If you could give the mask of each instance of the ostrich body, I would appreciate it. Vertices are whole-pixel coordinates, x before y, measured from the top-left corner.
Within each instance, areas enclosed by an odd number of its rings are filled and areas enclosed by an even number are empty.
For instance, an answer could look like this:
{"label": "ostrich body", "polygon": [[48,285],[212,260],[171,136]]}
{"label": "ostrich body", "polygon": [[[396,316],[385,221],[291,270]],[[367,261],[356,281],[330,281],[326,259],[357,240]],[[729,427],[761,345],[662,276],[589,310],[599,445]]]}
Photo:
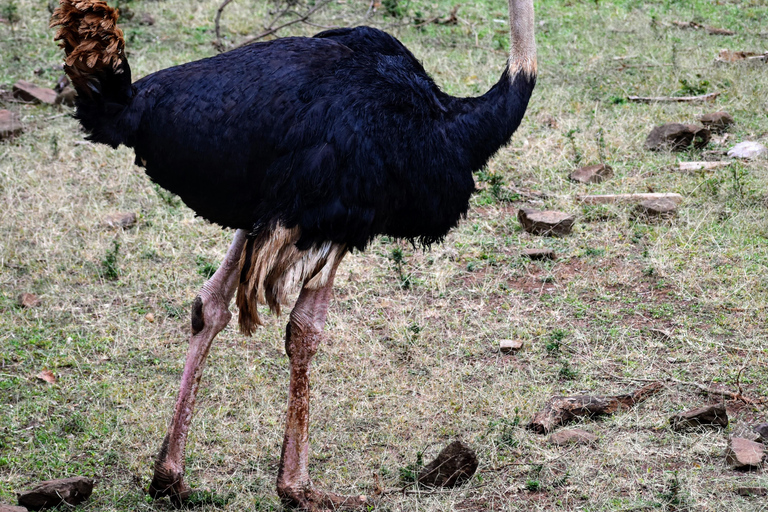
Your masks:
{"label": "ostrich body", "polygon": [[237,293],[240,330],[249,335],[261,321],[255,308],[262,302],[277,312],[291,289],[301,288],[286,329],[286,349],[291,366],[287,420],[277,483],[278,494],[287,504],[309,510],[361,506],[364,497],[343,497],[313,489],[308,475],[309,366],[322,338],[335,270],[348,250],[362,250],[378,234],[410,239],[428,245],[442,239],[466,212],[474,186],[473,174],[502,146],[507,143],[521,121],[536,80],[536,61],[533,28],[533,0],[509,0],[512,49],[501,78],[483,97],[458,98],[443,94],[412,54],[392,36],[369,27],[323,31],[312,38],[286,38],[251,45],[210,58],[158,71],[132,83],[116,13],[101,0],[62,0],[51,24],[60,26],[57,37],[67,54],[65,68],[78,92],[77,116],[92,141],[135,148],[136,161],[156,183],[179,195],[198,215],[237,232],[219,270],[202,288],[192,307],[192,335],[174,413],[156,463],[149,494],[181,502],[190,492],[183,479],[184,450],[204,362],[214,337],[228,324],[230,299]]}

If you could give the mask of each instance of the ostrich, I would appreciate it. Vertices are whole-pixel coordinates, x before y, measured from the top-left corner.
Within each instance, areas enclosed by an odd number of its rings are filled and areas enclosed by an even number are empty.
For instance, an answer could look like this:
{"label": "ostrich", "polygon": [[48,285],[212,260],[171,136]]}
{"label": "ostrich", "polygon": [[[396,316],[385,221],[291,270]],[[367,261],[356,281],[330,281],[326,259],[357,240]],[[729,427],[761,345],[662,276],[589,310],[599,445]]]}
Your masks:
{"label": "ostrich", "polygon": [[346,253],[364,249],[375,236],[383,234],[427,245],[440,241],[466,212],[474,186],[473,175],[508,141],[521,122],[537,78],[533,0],[508,0],[512,50],[499,81],[482,97],[456,98],[441,91],[409,50],[389,34],[370,27],[326,30],[311,38],[289,37],[247,46],[217,56],[158,71],[132,83],[121,30],[116,25],[118,13],[102,0],[61,0],[50,24],[59,27],[56,38],[66,53],[65,68],[77,92],[76,116],[93,141],[116,147],[122,144],[135,149],[136,161],[154,182],[178,195],[201,217],[237,231],[223,261],[192,303],[191,338],[172,419],[158,455],[148,493],[154,498],[168,496],[177,504],[188,497],[191,489],[184,481],[184,452],[204,363],[213,339],[230,321],[229,304],[236,292],[240,330],[250,335],[261,322],[256,306],[264,304],[277,313],[291,290],[300,290],[285,331],[285,348],[291,364],[286,425],[277,479],[277,493],[286,505],[312,511],[364,506],[366,497],[345,497],[313,488],[308,471],[309,365],[324,337],[323,331],[335,273]]}

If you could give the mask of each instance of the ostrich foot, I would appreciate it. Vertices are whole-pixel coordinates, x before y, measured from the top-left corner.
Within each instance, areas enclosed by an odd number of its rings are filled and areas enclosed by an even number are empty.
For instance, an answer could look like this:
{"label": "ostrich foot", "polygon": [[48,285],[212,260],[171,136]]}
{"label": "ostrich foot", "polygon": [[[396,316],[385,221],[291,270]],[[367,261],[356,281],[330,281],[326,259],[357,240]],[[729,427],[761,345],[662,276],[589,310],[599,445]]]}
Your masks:
{"label": "ostrich foot", "polygon": [[148,490],[149,495],[153,499],[157,499],[168,496],[173,504],[177,506],[190,497],[191,489],[183,480],[183,471],[179,471],[166,468],[160,464],[156,464],[154,476]]}
{"label": "ostrich foot", "polygon": [[282,489],[278,490],[278,494],[285,506],[308,512],[327,512],[348,510],[346,511],[358,510],[371,504],[367,497],[362,495],[358,496],[344,496],[317,490],[310,486],[300,489]]}

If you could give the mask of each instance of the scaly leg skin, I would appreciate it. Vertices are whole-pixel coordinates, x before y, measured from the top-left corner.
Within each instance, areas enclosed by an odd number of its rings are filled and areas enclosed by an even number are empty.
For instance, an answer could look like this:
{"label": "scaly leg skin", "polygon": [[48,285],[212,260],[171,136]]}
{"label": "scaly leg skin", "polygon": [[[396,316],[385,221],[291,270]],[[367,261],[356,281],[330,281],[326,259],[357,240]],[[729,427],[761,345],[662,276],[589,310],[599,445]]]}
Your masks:
{"label": "scaly leg skin", "polygon": [[328,304],[332,294],[331,290],[336,268],[334,267],[326,286],[315,290],[303,288],[290,317],[290,321],[286,328],[285,348],[291,364],[287,420],[277,482],[277,493],[286,506],[313,512],[358,509],[369,504],[365,496],[341,496],[316,490],[312,486],[308,472],[308,434],[310,389],[309,380],[311,358],[315,355],[322,339]]}
{"label": "scaly leg skin", "polygon": [[174,504],[179,504],[190,496],[191,490],[183,480],[184,470],[184,451],[199,385],[205,361],[214,337],[229,324],[231,317],[228,307],[237,287],[239,279],[239,263],[242,250],[246,237],[246,230],[237,230],[233,241],[220,266],[211,278],[203,286],[192,307],[192,334],[173,416],[155,464],[154,476],[147,493],[154,499],[168,496]]}

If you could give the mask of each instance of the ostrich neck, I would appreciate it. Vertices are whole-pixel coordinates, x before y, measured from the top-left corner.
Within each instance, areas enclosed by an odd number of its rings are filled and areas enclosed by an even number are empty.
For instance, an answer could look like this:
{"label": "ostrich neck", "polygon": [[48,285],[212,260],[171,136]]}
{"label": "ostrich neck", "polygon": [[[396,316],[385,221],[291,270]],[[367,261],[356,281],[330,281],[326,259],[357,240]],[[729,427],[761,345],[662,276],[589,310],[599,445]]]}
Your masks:
{"label": "ostrich neck", "polygon": [[530,79],[537,74],[536,47],[534,32],[534,11],[533,0],[509,0],[510,41],[511,45],[508,66],[510,79],[514,77],[519,71],[525,72]]}

